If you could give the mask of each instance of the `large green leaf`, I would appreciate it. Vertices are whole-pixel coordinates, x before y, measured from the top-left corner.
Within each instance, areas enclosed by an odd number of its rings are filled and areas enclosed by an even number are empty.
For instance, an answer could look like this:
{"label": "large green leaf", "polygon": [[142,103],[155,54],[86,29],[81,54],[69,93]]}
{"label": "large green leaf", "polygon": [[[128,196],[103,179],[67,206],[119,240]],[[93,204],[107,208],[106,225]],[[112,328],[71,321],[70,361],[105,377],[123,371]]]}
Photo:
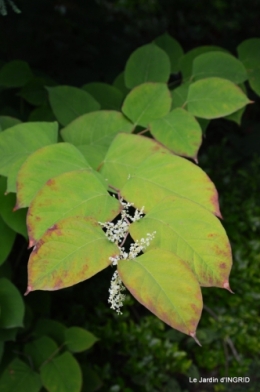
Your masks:
{"label": "large green leaf", "polygon": [[251,102],[239,87],[228,80],[214,77],[211,78],[203,79],[191,84],[188,93],[188,111],[194,115],[201,118],[210,119],[226,116],[242,108]]}
{"label": "large green leaf", "polygon": [[51,145],[41,148],[27,158],[19,171],[17,179],[17,199],[16,208],[20,208],[29,206],[34,197],[44,184],[50,179],[63,173],[76,170],[85,169],[91,169],[84,157],[76,147],[68,143],[59,143],[57,144]]}
{"label": "large green leaf", "polygon": [[59,86],[55,87],[48,87],[49,99],[52,109],[57,119],[61,124],[65,126],[78,117],[84,114],[95,111],[100,109],[100,105],[90,94],[83,90],[75,87],[67,86]]}
{"label": "large green leaf", "polygon": [[164,117],[161,118],[152,122],[149,127],[152,134],[156,139],[175,153],[184,156],[197,160],[197,154],[202,142],[202,132],[199,124],[193,116],[185,110],[181,108],[176,108]]}
{"label": "large green leaf", "polygon": [[156,38],[154,42],[157,45],[167,53],[169,57],[171,64],[171,73],[175,73],[179,72],[180,68],[179,63],[180,58],[183,56],[183,50],[180,44],[173,38],[169,35],[169,34],[165,33],[164,34]]}
{"label": "large green leaf", "polygon": [[193,337],[195,336],[197,325],[200,319],[203,305],[201,291],[197,280],[187,264],[173,253],[162,249],[154,249],[133,260],[123,260],[118,262],[118,272],[124,284],[136,299],[167,324],[176,329]]}
{"label": "large green leaf", "polygon": [[10,229],[10,227],[6,225],[6,224],[0,215],[0,235],[1,239],[0,254],[0,265],[4,263],[12,249],[16,235],[14,231]]}
{"label": "large green leaf", "polygon": [[11,391],[20,392],[39,392],[42,386],[42,384],[39,375],[35,372],[26,364],[16,357],[7,367],[2,375],[0,379],[0,388],[1,392],[13,392]]}
{"label": "large green leaf", "polygon": [[102,161],[109,146],[118,132],[130,132],[134,129],[134,125],[121,113],[116,111],[99,111],[94,113],[90,113],[82,116],[75,120],[61,131],[62,137],[65,141],[73,144],[81,151],[89,163],[96,169]]}
{"label": "large green leaf", "polygon": [[85,84],[82,88],[89,93],[99,102],[101,109],[118,110],[120,110],[122,103],[123,99],[123,95],[121,91],[114,86],[105,83],[95,82],[97,83],[93,83]]}
{"label": "large green leaf", "polygon": [[249,80],[250,87],[260,96],[260,38],[252,38],[242,42],[237,48],[238,54],[239,59],[241,60],[245,67],[247,71]]}
{"label": "large green leaf", "polygon": [[133,88],[143,83],[150,82],[159,82],[163,83],[168,81],[170,75],[171,69],[171,65],[170,60],[168,56],[165,51],[160,48],[156,45],[152,44],[147,44],[136,49],[131,55],[127,61],[124,74],[125,78],[125,83],[128,88]]}
{"label": "large green leaf", "polygon": [[214,185],[204,171],[194,164],[184,158],[179,157],[175,155],[168,155],[158,152],[149,157],[138,166],[126,183],[121,192],[122,196],[127,200],[134,203],[136,207],[140,209],[144,206],[145,213],[149,212],[155,205],[159,203],[167,196],[174,195],[186,198],[204,207],[218,216],[221,216],[219,209],[218,196],[216,189]]}
{"label": "large green leaf", "polygon": [[195,80],[198,80],[210,77],[219,77],[225,79],[227,79],[236,84],[242,83],[247,80],[247,72],[242,62],[237,59],[233,56],[227,53],[223,52],[209,52],[200,55],[194,59],[192,71],[192,75]]}
{"label": "large green leaf", "polygon": [[44,122],[22,123],[7,129],[6,131],[0,133],[0,174],[8,177],[8,185],[7,192],[16,192],[16,180],[18,171],[23,163],[30,154],[40,148],[57,142],[58,130],[58,125],[56,122],[52,123]]}
{"label": "large green leaf", "polygon": [[108,184],[118,189],[121,189],[138,165],[148,157],[159,151],[165,154],[170,154],[169,150],[168,150],[152,139],[139,135],[118,134],[112,143],[107,153],[100,170],[105,179],[107,179]]}
{"label": "large green leaf", "polygon": [[79,216],[67,218],[60,221],[51,228],[45,232],[38,244],[34,248],[30,256],[28,267],[28,292],[35,290],[56,290],[74,285],[91,277],[112,263],[108,258],[119,254],[118,247],[107,239],[99,224],[90,218],[86,218]]}
{"label": "large green leaf", "polygon": [[18,119],[13,117],[7,116],[0,116],[0,125],[1,131],[4,131],[6,129],[14,126],[21,123],[22,122]]}
{"label": "large green leaf", "polygon": [[40,238],[46,230],[50,228],[61,219],[68,217],[78,216],[85,217],[92,217],[98,220],[105,221],[113,219],[120,211],[121,207],[119,201],[109,195],[103,184],[92,171],[84,170],[64,173],[48,181],[41,189],[33,200],[28,211],[27,220],[28,231],[30,240],[30,246],[34,245]]}
{"label": "large green leaf", "polygon": [[80,367],[76,359],[68,352],[66,352],[61,355],[53,359],[45,364],[41,369],[40,373],[42,381],[44,386],[48,392],[80,392],[82,387],[82,376]]}
{"label": "large green leaf", "polygon": [[140,125],[146,127],[152,121],[165,115],[170,111],[171,105],[171,95],[168,89],[166,84],[160,83],[145,83],[140,85],[135,88],[127,95],[123,104],[122,110],[125,115],[136,125]]}
{"label": "large green leaf", "polygon": [[90,348],[94,345],[94,343],[98,341],[98,338],[94,335],[88,331],[82,328],[78,327],[71,327],[66,330],[65,334],[66,344],[69,350],[73,352],[81,352],[86,350]]}
{"label": "large green leaf", "polygon": [[6,87],[9,88],[21,87],[25,85],[33,76],[33,74],[29,66],[26,62],[18,60],[14,60],[14,61],[9,62],[3,66],[0,70],[0,86]]}
{"label": "large green leaf", "polygon": [[24,352],[32,361],[37,370],[38,369],[39,369],[43,363],[48,361],[51,357],[58,353],[58,346],[55,341],[48,337],[49,336],[44,336],[26,344],[24,348]]}
{"label": "large green leaf", "polygon": [[0,316],[0,328],[10,328],[21,327],[23,326],[24,308],[24,303],[20,293],[16,287],[6,278],[0,278],[0,307],[1,311]]}
{"label": "large green leaf", "polygon": [[192,72],[193,60],[200,55],[204,53],[216,51],[222,51],[226,52],[226,50],[220,47],[216,46],[201,46],[196,48],[195,48],[186,53],[180,60],[180,68],[182,75],[185,80],[189,78],[192,74]]}
{"label": "large green leaf", "polygon": [[148,249],[156,248],[160,248],[171,251],[188,264],[202,286],[214,286],[227,288],[228,280],[232,264],[231,250],[227,236],[224,229],[218,219],[207,210],[195,203],[183,198],[170,196],[154,207],[144,218],[130,226],[130,231],[131,235],[134,240],[145,237],[148,232],[157,231],[155,236]]}

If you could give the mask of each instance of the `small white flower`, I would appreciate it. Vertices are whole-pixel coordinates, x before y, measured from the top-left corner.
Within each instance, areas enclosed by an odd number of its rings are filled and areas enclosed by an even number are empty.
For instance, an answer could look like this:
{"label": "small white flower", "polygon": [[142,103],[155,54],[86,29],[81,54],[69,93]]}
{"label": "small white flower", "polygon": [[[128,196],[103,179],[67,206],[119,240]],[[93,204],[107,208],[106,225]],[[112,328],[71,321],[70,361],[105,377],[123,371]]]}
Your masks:
{"label": "small white flower", "polygon": [[[140,252],[144,250],[149,246],[151,241],[154,237],[156,232],[151,233],[147,233],[146,238],[142,238],[131,245],[128,254],[125,250],[123,244],[129,232],[129,227],[131,223],[140,220],[144,215],[144,206],[140,210],[136,209],[133,217],[129,213],[129,209],[134,203],[124,202],[123,199],[119,199],[119,200],[124,209],[121,212],[121,218],[116,223],[108,222],[103,223],[99,222],[102,227],[106,229],[106,235],[109,241],[116,243],[120,251],[119,255],[108,258],[113,266],[117,266],[118,261],[127,259],[132,260],[136,258]],[[109,297],[108,302],[111,303],[111,308],[115,310],[118,314],[122,314],[120,308],[122,307],[125,296],[122,292],[125,288],[119,276],[117,271],[115,271],[112,277],[109,292]]]}

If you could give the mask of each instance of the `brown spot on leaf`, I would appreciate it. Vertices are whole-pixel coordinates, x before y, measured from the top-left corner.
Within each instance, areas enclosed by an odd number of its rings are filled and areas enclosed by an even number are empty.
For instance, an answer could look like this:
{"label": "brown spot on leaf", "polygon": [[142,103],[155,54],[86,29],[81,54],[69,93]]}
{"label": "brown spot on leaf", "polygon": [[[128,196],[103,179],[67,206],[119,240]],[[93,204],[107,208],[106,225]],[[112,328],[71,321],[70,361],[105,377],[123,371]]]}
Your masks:
{"label": "brown spot on leaf", "polygon": [[222,263],[218,266],[222,269],[225,269],[226,267],[226,263]]}

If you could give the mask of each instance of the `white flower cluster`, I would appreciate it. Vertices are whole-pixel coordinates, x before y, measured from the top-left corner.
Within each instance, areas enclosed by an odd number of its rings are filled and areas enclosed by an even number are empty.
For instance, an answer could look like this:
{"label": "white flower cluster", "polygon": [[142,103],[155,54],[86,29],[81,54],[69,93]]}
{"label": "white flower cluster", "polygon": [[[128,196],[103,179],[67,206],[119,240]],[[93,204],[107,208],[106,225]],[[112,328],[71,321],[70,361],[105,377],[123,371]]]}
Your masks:
{"label": "white flower cluster", "polygon": [[[144,207],[140,210],[136,209],[133,217],[129,213],[129,207],[133,206],[133,203],[124,202],[121,198],[119,200],[124,209],[121,212],[121,218],[116,223],[106,222],[105,223],[99,222],[102,227],[106,229],[106,235],[110,241],[116,243],[120,251],[119,255],[109,258],[113,265],[117,265],[119,260],[135,259],[141,251],[145,250],[149,246],[151,241],[154,237],[156,232],[151,233],[147,233],[147,237],[137,241],[131,245],[128,253],[123,246],[123,245],[129,232],[129,227],[131,223],[140,220],[144,215],[143,211]],[[125,288],[117,270],[115,271],[112,277],[109,292],[109,297],[108,302],[111,303],[111,308],[115,310],[118,314],[122,314],[120,308],[122,307],[125,296],[122,292]]]}

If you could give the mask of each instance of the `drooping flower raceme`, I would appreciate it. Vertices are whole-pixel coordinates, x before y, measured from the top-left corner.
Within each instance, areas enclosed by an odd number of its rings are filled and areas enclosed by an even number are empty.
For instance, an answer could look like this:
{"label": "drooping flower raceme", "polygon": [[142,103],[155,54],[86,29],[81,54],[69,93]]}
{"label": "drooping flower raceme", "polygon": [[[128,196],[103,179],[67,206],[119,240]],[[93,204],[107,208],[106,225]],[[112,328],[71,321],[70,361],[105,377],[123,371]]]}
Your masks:
{"label": "drooping flower raceme", "polygon": [[[140,220],[144,215],[143,211],[144,207],[140,210],[136,209],[133,217],[129,212],[129,208],[133,206],[133,203],[124,202],[121,198],[119,200],[124,209],[121,212],[121,218],[116,223],[108,222],[103,223],[99,222],[102,227],[106,229],[106,237],[112,242],[116,243],[120,251],[119,256],[110,257],[109,259],[112,265],[116,266],[119,260],[132,260],[136,258],[140,252],[144,250],[149,246],[151,241],[154,237],[156,232],[151,233],[147,233],[146,238],[142,238],[131,244],[128,253],[123,246],[123,245],[129,232],[129,227],[131,223]],[[117,271],[115,271],[112,277],[109,292],[109,297],[108,301],[111,305],[111,308],[115,310],[118,314],[122,314],[120,308],[122,307],[125,296],[122,292],[126,290],[121,279]]]}

